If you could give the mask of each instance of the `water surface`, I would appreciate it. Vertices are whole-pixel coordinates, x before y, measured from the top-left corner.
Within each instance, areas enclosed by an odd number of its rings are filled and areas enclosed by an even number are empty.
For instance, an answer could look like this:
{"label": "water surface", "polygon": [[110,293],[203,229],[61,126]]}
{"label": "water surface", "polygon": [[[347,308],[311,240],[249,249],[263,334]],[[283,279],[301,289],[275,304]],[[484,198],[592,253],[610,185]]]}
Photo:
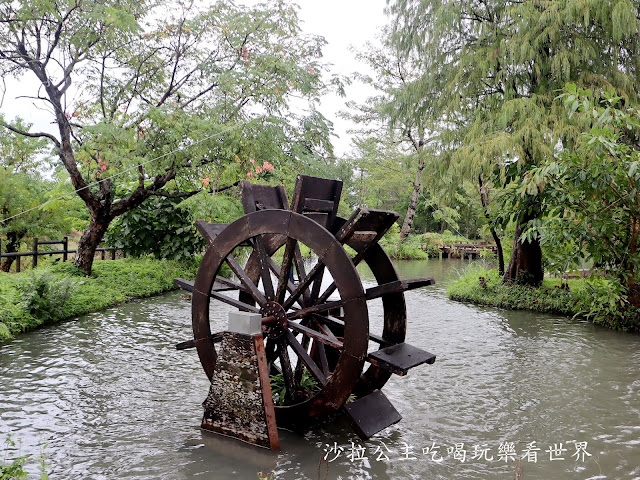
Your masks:
{"label": "water surface", "polygon": [[[272,453],[199,431],[201,404],[207,393],[207,381],[194,351],[175,351],[174,344],[190,338],[190,304],[179,291],[135,302],[24,335],[0,346],[0,440],[10,431],[23,442],[21,453],[38,454],[45,443],[52,479],[142,479],[239,478],[256,480],[258,471],[275,471],[278,479],[320,478],[433,479],[640,479],[640,336],[615,332],[560,316],[475,307],[447,300],[445,285],[466,262],[453,260],[398,262],[398,270],[403,278],[435,275],[438,285],[407,293],[409,343],[437,354],[436,364],[416,368],[405,377],[392,377],[383,390],[402,415],[404,420],[366,442],[360,441],[343,420],[301,436],[281,430],[282,452]],[[381,305],[370,301],[372,331],[380,324]],[[224,329],[227,311],[225,306],[216,311],[217,327]],[[370,273],[361,271],[366,286],[374,285]],[[514,462],[513,456],[521,457],[529,445],[531,455]],[[327,452],[332,463],[320,463]],[[575,456],[581,445],[586,453]]]}

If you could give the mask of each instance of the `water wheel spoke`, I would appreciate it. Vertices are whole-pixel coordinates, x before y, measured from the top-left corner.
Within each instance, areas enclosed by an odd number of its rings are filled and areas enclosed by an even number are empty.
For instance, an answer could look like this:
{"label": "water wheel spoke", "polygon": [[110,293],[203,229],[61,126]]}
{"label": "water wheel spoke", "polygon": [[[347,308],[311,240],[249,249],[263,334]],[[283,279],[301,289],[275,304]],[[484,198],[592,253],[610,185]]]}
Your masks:
{"label": "water wheel spoke", "polygon": [[276,300],[278,303],[282,303],[289,283],[290,283],[289,278],[293,263],[297,241],[293,238],[289,237],[286,241],[282,265],[278,277],[278,284],[276,294]]}
{"label": "water wheel spoke", "polygon": [[[279,279],[282,271],[280,267],[275,263],[272,258],[268,258],[268,263],[269,267],[276,277]],[[295,285],[289,280],[287,275],[286,289],[290,294],[295,290]],[[296,302],[301,306],[299,307],[304,307],[304,301],[306,301],[307,296],[303,295],[303,299],[297,299]]]}
{"label": "water wheel spoke", "polygon": [[214,288],[216,288],[218,283],[221,287],[225,287],[230,290],[239,290],[248,293],[248,291],[243,285],[226,278],[218,276],[214,284]]}
{"label": "water wheel spoke", "polygon": [[[344,329],[344,320],[340,317],[328,315],[324,315],[314,314],[314,318],[320,322],[324,322],[328,325],[332,325],[338,328]],[[369,332],[369,340],[370,340],[382,346],[389,346],[395,343],[379,335]]]}
{"label": "water wheel spoke", "polygon": [[270,272],[269,263],[270,258],[267,254],[264,240],[261,235],[258,235],[253,238],[254,250],[257,254],[260,267],[260,274],[265,294],[267,300],[274,300],[275,296],[273,285]]}
{"label": "water wheel spoke", "polygon": [[318,297],[317,301],[320,302],[326,302],[330,295],[334,292],[337,287],[335,283],[336,282],[332,282],[326,290]]}
{"label": "water wheel spoke", "polygon": [[331,310],[341,308],[345,302],[341,300],[327,302],[326,303],[315,305],[297,310],[294,310],[288,313],[287,316],[290,320],[302,318],[315,313],[325,312]]}
{"label": "water wheel spoke", "polygon": [[259,309],[256,307],[235,299],[222,294],[218,292],[212,291],[209,295],[210,297],[237,308],[242,311],[248,312],[259,313]]}
{"label": "water wheel spoke", "polygon": [[309,304],[312,305],[315,303],[319,295],[323,277],[324,277],[325,266],[323,264],[315,280],[314,279],[313,285],[311,291],[311,295]]}
{"label": "water wheel spoke", "polygon": [[287,330],[286,335],[286,340],[298,357],[305,365],[311,374],[321,385],[325,385],[327,382],[327,377],[309,355],[303,346],[295,337],[291,331]]}
{"label": "water wheel spoke", "polygon": [[276,341],[268,337],[265,341],[265,353],[268,364],[272,364],[277,357],[277,346]]}
{"label": "water wheel spoke", "polygon": [[[295,369],[294,373],[294,377],[297,384],[300,384],[302,378],[303,368],[303,362],[298,362]],[[302,345],[306,352],[307,351],[310,343],[311,337],[304,335],[302,337]],[[302,323],[305,321],[304,319],[300,322]]]}
{"label": "water wheel spoke", "polygon": [[316,323],[318,330],[329,338],[336,342],[340,342],[340,340],[335,336],[333,332],[328,325],[322,321],[326,318],[319,315],[314,315],[314,319],[316,319]]}
{"label": "water wheel spoke", "polygon": [[286,389],[286,396],[288,401],[296,401],[298,396],[297,389],[291,364],[290,358],[289,358],[287,341],[283,338],[278,341],[278,354],[280,361],[282,373]]}
{"label": "water wheel spoke", "polygon": [[244,270],[238,263],[232,255],[228,255],[225,260],[233,272],[239,279],[243,285],[247,288],[248,292],[251,296],[260,306],[264,306],[267,302],[267,300],[263,294],[259,290]]}
{"label": "water wheel spoke", "polygon": [[300,280],[300,282],[296,288],[286,300],[283,305],[284,310],[288,310],[297,300],[308,288],[315,279],[324,272],[324,264],[319,261],[305,277]]}
{"label": "water wheel spoke", "polygon": [[320,362],[320,366],[322,370],[325,375],[329,375],[330,371],[324,344],[318,341],[314,341]]}
{"label": "water wheel spoke", "polygon": [[343,346],[343,342],[333,336],[333,338],[309,327],[292,321],[288,322],[289,329],[293,330],[298,333],[301,333],[314,339],[338,349],[342,350]]}

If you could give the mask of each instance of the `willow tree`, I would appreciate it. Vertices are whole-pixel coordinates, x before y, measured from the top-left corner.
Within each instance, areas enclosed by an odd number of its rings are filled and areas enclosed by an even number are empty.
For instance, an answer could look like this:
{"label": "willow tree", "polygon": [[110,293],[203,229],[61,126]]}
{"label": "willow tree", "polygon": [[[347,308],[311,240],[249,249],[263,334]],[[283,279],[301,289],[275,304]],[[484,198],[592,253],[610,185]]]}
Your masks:
{"label": "willow tree", "polygon": [[[286,1],[268,1],[255,7],[238,7],[228,0],[205,5],[191,1],[145,0],[35,0],[0,2],[0,73],[5,77],[30,78],[38,84],[29,92],[30,82],[20,82],[16,88],[18,101],[36,103],[55,126],[55,131],[30,132],[5,123],[4,127],[23,136],[45,138],[52,144],[77,193],[90,213],[90,223],[79,241],[75,264],[90,273],[95,250],[113,219],[172,187],[184,195],[230,164],[242,175],[252,168],[251,160],[267,160],[276,166],[328,148],[328,125],[312,106],[321,89],[319,56],[325,40],[301,34],[296,9]],[[294,114],[288,107],[291,96],[309,99],[311,115]],[[4,100],[10,101],[10,90]]]}
{"label": "willow tree", "polygon": [[[559,150],[572,145],[578,132],[566,119],[566,113],[555,99],[565,83],[572,81],[583,87],[613,89],[630,102],[637,102],[639,86],[639,1],[623,0],[608,2],[597,0],[389,0],[389,10],[394,20],[393,43],[409,58],[417,59],[412,64],[422,75],[423,96],[430,106],[424,111],[432,116],[431,122],[440,122],[441,135],[454,171],[465,172],[477,180],[479,174],[486,184],[500,187],[519,182],[529,169],[541,164]],[[539,238],[523,238],[522,233],[530,222],[539,222],[543,214],[540,193],[513,196],[504,207],[517,227],[513,253],[505,273],[505,280],[537,284],[543,280],[542,255]]]}

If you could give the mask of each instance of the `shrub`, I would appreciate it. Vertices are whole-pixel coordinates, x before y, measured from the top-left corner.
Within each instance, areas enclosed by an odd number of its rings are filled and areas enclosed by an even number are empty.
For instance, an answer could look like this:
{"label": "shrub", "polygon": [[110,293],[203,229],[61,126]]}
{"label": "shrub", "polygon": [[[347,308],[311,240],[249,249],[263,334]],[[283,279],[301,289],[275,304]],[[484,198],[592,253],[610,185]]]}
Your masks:
{"label": "shrub", "polygon": [[206,242],[197,232],[188,212],[177,207],[179,200],[160,197],[151,197],[137,208],[124,214],[113,221],[105,237],[105,242],[121,249],[128,254],[138,257],[151,254],[160,259],[174,259],[178,260],[187,259],[203,250]]}
{"label": "shrub", "polygon": [[54,275],[48,267],[43,269],[37,269],[28,271],[24,282],[19,286],[20,294],[22,301],[22,308],[31,316],[38,319],[44,323],[51,321],[63,315],[65,305],[78,283],[69,277],[59,277]]}
{"label": "shrub", "polygon": [[381,240],[380,243],[390,257],[394,259],[406,260],[409,259],[425,259],[429,258],[427,253],[423,251],[420,236],[410,235],[402,241],[399,240],[400,228],[397,224],[394,224],[387,232]]}

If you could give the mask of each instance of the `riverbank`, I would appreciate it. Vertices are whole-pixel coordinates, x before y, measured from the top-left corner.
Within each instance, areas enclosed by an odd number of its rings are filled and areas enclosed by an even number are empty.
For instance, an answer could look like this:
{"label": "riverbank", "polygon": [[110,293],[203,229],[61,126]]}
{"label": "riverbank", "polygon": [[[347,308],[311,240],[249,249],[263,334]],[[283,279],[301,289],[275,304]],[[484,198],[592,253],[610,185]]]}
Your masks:
{"label": "riverbank", "polygon": [[399,228],[395,224],[383,238],[380,243],[390,257],[395,260],[425,260],[431,258],[439,258],[441,254],[440,246],[449,245],[453,245],[458,242],[468,242],[469,240],[464,237],[451,234],[452,233],[442,233],[429,232],[422,234],[410,234],[402,241],[399,240]]}
{"label": "riverbank", "polygon": [[12,338],[16,335],[42,326],[88,313],[94,312],[138,298],[150,296],[174,289],[173,279],[177,277],[193,280],[198,266],[198,261],[183,261],[159,260],[149,257],[114,260],[94,261],[92,276],[86,277],[71,263],[60,263],[15,274],[0,274],[0,341]]}
{"label": "riverbank", "polygon": [[586,318],[594,323],[616,330],[640,332],[640,308],[629,306],[621,310],[617,302],[618,298],[613,285],[602,277],[591,279],[571,279],[563,281],[559,278],[546,277],[541,287],[531,287],[520,285],[504,285],[496,269],[488,269],[479,264],[471,264],[458,278],[450,283],[447,289],[447,294],[452,300],[514,310],[525,310]]}

